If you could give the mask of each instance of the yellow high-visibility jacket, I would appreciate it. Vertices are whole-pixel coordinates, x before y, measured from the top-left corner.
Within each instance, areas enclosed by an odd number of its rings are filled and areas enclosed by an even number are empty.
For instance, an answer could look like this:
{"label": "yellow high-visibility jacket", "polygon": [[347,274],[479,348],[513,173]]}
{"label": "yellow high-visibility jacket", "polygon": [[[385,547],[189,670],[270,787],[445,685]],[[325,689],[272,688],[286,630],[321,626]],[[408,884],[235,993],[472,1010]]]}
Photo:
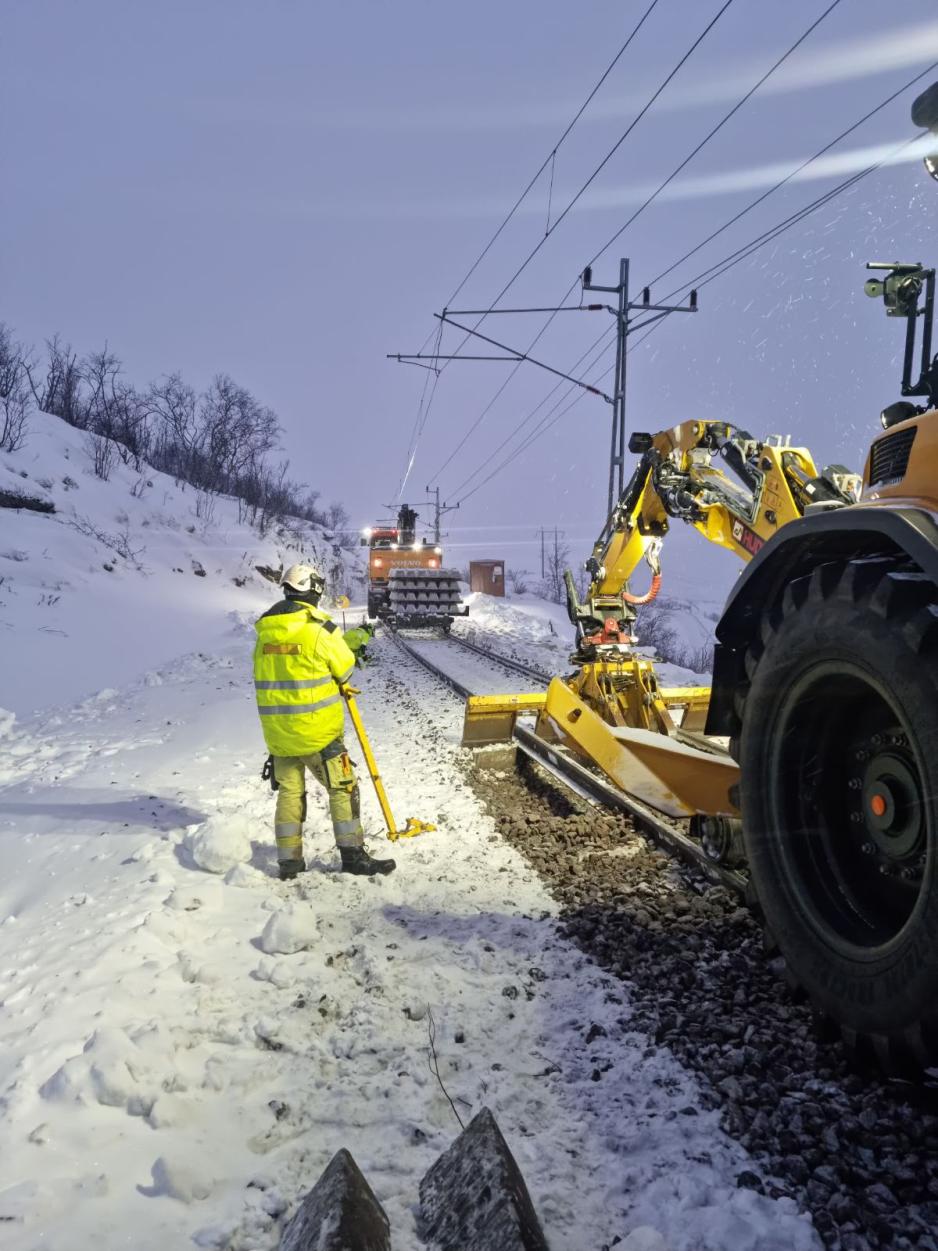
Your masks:
{"label": "yellow high-visibility jacket", "polygon": [[344,707],[338,684],[349,681],[356,662],[339,629],[323,611],[299,601],[285,600],[275,605],[255,623],[257,638],[254,654],[254,675],[257,704],[268,752],[278,756],[298,756],[316,753],[344,733]]}

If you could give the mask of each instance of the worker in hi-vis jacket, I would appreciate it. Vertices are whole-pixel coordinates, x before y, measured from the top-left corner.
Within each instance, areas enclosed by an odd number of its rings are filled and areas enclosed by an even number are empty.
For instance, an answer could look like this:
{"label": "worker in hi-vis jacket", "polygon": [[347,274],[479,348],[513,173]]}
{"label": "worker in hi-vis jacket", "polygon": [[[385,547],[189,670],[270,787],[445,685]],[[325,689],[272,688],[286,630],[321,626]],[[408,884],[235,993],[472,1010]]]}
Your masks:
{"label": "worker in hi-vis jacket", "polygon": [[257,705],[277,787],[275,831],[281,881],[292,878],[306,869],[303,851],[303,828],[307,809],[305,775],[307,768],[328,793],[335,839],[345,872],[369,875],[390,873],[395,867],[394,859],[373,859],[365,849],[357,778],[344,743],[344,702],[340,687],[350,680],[356,660],[337,625],[318,606],[326,583],[321,573],[309,564],[294,564],[282,576],[283,599],[268,610],[255,624],[254,676]]}

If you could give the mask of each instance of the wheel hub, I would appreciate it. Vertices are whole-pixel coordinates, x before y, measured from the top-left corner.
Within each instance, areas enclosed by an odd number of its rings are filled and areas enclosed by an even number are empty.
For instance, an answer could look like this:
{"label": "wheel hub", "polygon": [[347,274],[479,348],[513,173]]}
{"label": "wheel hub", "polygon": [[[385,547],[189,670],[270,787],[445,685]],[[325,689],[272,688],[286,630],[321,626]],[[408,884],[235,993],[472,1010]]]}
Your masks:
{"label": "wheel hub", "polygon": [[864,840],[864,851],[875,856],[885,871],[914,868],[924,851],[925,825],[918,782],[907,758],[904,735],[892,735],[888,748],[874,741],[858,754],[867,758],[862,777],[852,782],[851,789],[860,792],[859,822]]}

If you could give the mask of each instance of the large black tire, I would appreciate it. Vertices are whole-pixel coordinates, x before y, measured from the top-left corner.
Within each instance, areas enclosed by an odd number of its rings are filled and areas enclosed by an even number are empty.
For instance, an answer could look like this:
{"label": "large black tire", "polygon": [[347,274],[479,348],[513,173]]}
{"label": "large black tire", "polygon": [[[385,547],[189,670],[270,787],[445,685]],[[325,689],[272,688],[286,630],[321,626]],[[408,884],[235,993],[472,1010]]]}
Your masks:
{"label": "large black tire", "polygon": [[749,682],[736,699],[743,727],[735,744],[741,768],[741,804],[752,883],[769,938],[783,954],[790,977],[803,988],[817,1008],[839,1025],[847,1041],[891,1068],[930,1065],[938,1060],[938,597],[929,579],[882,559],[826,564],[790,584],[745,657]]}

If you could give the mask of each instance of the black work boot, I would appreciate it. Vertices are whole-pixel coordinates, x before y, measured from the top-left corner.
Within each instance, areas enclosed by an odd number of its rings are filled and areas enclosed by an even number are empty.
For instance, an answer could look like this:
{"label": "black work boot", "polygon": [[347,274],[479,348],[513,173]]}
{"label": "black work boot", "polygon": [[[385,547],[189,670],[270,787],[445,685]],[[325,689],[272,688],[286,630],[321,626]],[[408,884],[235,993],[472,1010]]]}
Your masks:
{"label": "black work boot", "polygon": [[306,870],[306,864],[304,858],[297,858],[295,859],[287,859],[279,861],[279,878],[281,881],[290,880]]}
{"label": "black work boot", "polygon": [[396,862],[392,859],[378,859],[372,858],[364,847],[339,847],[342,863],[342,871],[358,875],[373,876],[377,874],[385,875],[390,873],[396,868]]}

